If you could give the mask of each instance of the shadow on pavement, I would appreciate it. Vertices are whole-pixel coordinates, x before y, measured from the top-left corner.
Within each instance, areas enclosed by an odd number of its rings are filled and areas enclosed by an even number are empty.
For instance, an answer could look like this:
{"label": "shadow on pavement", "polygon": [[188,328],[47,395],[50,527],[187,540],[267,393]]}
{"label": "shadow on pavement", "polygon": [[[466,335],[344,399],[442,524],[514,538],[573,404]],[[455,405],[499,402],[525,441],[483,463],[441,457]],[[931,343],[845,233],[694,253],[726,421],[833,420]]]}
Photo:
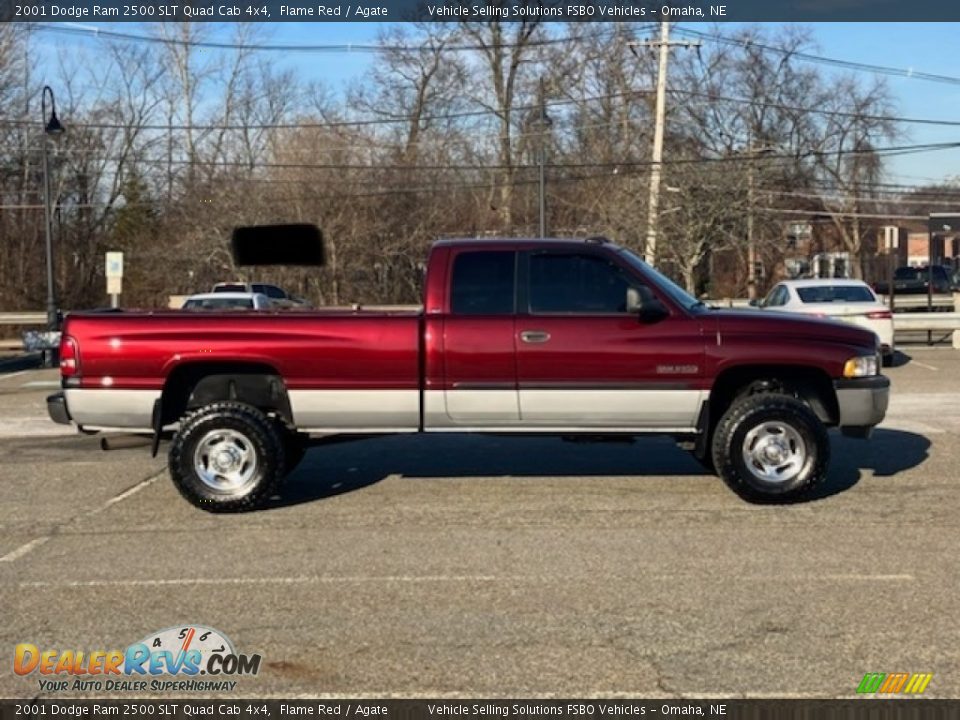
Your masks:
{"label": "shadow on pavement", "polygon": [[[569,443],[552,437],[509,437],[461,434],[437,435],[396,435],[321,446],[311,449],[302,463],[286,481],[280,494],[266,508],[288,506],[327,498],[368,487],[394,474],[409,478],[508,477],[572,477],[689,476],[707,474],[701,465],[667,438],[642,438],[633,443]],[[878,429],[869,440],[853,440],[832,433],[832,460],[829,480],[818,491],[793,503],[817,500],[846,491],[858,483],[864,469],[871,469],[877,477],[888,477],[921,464],[926,459],[930,442],[920,435],[896,430]]]}
{"label": "shadow on pavement", "polygon": [[898,368],[907,365],[912,359],[912,357],[901,350],[898,349],[894,351],[888,367]]}
{"label": "shadow on pavement", "polygon": [[868,440],[851,439],[831,432],[832,448],[832,458],[829,478],[823,486],[809,496],[808,500],[817,500],[843,492],[855,486],[861,479],[863,470],[872,470],[875,478],[891,477],[920,465],[928,458],[930,442],[925,436],[900,430],[877,428]]}
{"label": "shadow on pavement", "polygon": [[38,368],[42,366],[42,353],[31,353],[27,354],[8,357],[0,357],[0,376],[7,373],[18,372],[27,369]]}

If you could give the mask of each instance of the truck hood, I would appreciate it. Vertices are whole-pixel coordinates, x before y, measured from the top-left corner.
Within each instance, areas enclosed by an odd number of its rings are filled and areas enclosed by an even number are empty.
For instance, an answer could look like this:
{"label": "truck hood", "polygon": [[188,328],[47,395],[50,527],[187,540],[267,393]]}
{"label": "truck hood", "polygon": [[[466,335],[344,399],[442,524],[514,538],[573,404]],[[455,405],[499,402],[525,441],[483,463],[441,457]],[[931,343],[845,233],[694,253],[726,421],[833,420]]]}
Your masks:
{"label": "truck hood", "polygon": [[781,338],[809,340],[813,342],[828,342],[864,348],[869,351],[875,351],[878,343],[877,336],[871,331],[846,323],[826,318],[814,318],[798,314],[758,310],[717,309],[710,312],[717,322],[717,331],[723,336],[745,335],[762,336],[771,341]]}

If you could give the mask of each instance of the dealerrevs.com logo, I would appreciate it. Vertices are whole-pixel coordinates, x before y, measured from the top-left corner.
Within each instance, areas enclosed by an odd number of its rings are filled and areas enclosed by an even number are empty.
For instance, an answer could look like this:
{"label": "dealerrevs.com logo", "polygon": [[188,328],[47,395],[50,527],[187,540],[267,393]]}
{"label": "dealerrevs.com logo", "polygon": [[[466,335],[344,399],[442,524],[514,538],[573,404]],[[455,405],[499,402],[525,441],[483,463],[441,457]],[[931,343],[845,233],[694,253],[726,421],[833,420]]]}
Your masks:
{"label": "dealerrevs.com logo", "polygon": [[76,650],[42,649],[35,644],[23,643],[16,645],[14,655],[14,672],[19,676],[38,675],[39,690],[47,692],[84,691],[140,692],[145,691],[233,691],[238,683],[233,677],[258,674],[261,661],[260,654],[237,654],[231,641],[218,630],[200,625],[184,625],[168,628],[151,634],[122,650]]}

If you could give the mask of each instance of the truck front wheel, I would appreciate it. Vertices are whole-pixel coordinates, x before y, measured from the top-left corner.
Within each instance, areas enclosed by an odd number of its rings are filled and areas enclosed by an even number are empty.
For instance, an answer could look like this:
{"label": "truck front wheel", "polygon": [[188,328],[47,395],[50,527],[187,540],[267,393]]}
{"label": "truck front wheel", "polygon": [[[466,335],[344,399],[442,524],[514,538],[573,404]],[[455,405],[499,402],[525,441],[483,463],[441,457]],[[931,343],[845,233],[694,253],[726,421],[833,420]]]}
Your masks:
{"label": "truck front wheel", "polygon": [[778,499],[785,500],[807,492],[825,481],[829,462],[830,449],[829,438],[823,424],[812,410],[800,400],[785,395],[765,393],[745,396],[734,401],[719,421],[712,444],[712,457],[718,473],[732,489],[748,500]]}
{"label": "truck front wheel", "polygon": [[253,509],[273,494],[284,474],[285,465],[284,444],[273,420],[256,408],[239,402],[218,402],[200,408],[185,417],[171,444],[169,455],[169,470],[177,489],[193,505],[209,512],[233,512]]}

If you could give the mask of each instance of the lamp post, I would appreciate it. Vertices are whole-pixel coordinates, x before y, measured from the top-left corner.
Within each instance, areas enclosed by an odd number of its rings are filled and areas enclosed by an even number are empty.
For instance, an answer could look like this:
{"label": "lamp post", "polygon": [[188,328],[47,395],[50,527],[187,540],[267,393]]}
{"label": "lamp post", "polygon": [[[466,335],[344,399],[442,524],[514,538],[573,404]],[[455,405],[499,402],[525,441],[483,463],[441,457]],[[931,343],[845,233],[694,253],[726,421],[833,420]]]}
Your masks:
{"label": "lamp post", "polygon": [[[43,183],[45,219],[46,264],[47,280],[47,301],[46,305],[47,319],[47,329],[51,331],[56,330],[58,325],[57,308],[54,274],[52,239],[52,218],[47,137],[58,138],[65,130],[56,115],[55,100],[52,89],[48,86],[44,86],[41,98],[41,105],[44,127],[44,136],[42,140]],[[46,98],[49,93],[51,107],[49,119],[47,115]]]}

